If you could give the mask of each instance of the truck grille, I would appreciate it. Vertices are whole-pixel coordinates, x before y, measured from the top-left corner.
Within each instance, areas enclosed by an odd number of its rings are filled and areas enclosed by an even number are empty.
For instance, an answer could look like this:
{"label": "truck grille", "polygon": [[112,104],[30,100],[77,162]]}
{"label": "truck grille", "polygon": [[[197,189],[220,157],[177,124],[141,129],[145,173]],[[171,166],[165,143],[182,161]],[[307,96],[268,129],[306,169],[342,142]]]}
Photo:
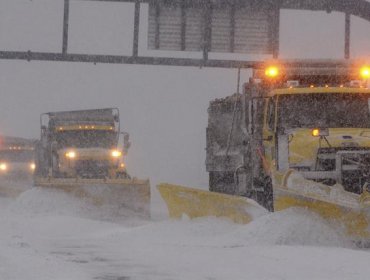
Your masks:
{"label": "truck grille", "polygon": [[109,161],[105,161],[85,160],[80,160],[76,162],[76,169],[77,175],[83,178],[103,178],[108,176],[109,165]]}
{"label": "truck grille", "polygon": [[[359,194],[362,193],[364,184],[370,182],[370,148],[352,147],[341,147],[339,148],[320,148],[318,151],[315,171],[336,171],[340,173],[340,182],[343,186],[345,190]],[[334,184],[336,180],[326,180],[329,185]],[[340,154],[339,166],[337,166],[336,157]]]}

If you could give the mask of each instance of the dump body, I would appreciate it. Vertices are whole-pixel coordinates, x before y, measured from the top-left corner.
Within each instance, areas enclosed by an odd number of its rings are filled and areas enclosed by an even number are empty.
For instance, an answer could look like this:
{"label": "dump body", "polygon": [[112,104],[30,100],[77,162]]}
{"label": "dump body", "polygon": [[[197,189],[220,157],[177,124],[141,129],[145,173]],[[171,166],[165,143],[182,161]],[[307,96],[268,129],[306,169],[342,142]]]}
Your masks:
{"label": "dump body", "polygon": [[206,150],[206,169],[209,174],[209,189],[213,191],[252,198],[269,209],[272,207],[266,198],[270,195],[271,191],[264,189],[262,185],[266,177],[263,171],[263,165],[258,153],[263,144],[261,135],[263,130],[264,110],[264,99],[261,97],[266,93],[264,89],[259,88],[254,84],[245,85],[245,92],[242,94],[235,94],[229,97],[222,99],[211,101],[208,111],[208,120]]}

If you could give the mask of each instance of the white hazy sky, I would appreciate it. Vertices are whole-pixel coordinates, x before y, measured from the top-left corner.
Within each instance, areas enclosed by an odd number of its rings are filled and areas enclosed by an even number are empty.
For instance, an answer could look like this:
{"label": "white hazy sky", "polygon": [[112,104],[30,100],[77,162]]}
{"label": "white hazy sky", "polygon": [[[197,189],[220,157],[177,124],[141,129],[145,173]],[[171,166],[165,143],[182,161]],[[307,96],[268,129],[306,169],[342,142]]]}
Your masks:
{"label": "white hazy sky", "polygon": [[[122,127],[131,134],[132,146],[129,153],[128,167],[132,174],[139,177],[150,177],[153,183],[161,181],[197,186],[207,187],[207,175],[205,171],[205,129],[207,125],[207,108],[210,100],[228,95],[234,92],[236,87],[236,70],[187,68],[177,67],[94,64],[78,63],[6,61],[0,60],[0,134],[37,138],[39,134],[39,116],[41,112],[117,106],[121,111]],[[0,50],[61,51],[63,0],[0,0]],[[71,1],[69,52],[76,52],[122,54],[130,54],[132,39],[133,4],[103,3]],[[343,58],[344,34],[344,15],[336,13],[289,11],[281,11],[281,58]],[[360,19],[352,18],[352,57],[368,56],[370,47],[370,24]],[[146,43],[145,32],[147,27],[145,23],[147,9],[142,9],[141,54],[154,54],[145,50]],[[244,70],[243,79],[247,79],[248,72]]]}

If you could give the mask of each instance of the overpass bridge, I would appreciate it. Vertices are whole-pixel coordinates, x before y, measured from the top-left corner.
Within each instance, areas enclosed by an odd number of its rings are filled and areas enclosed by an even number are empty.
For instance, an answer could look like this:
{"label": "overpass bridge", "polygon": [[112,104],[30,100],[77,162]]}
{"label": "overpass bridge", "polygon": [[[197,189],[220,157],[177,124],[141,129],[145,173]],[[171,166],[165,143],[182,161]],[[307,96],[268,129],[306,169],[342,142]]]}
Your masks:
{"label": "overpass bridge", "polygon": [[[345,41],[343,54],[345,59],[350,59],[350,47],[351,17],[358,17],[370,22],[370,3],[363,0],[73,0],[83,2],[119,2],[123,5],[133,5],[132,40],[132,50],[130,55],[71,53],[68,48],[69,34],[69,20],[71,5],[71,0],[64,0],[62,35],[62,44],[59,52],[45,52],[0,50],[0,59],[78,62],[100,63],[158,65],[233,68],[252,68],[260,61],[215,59],[208,56],[211,52],[257,54],[265,54],[275,58],[279,57],[280,24],[281,10],[284,9],[335,12],[339,12],[345,15],[344,29]],[[148,49],[155,50],[195,51],[201,53],[200,58],[184,58],[174,57],[144,56],[139,53],[139,45],[140,16],[143,5],[147,5],[149,13],[146,20],[149,27],[146,35],[148,39]],[[330,64],[339,64],[344,63],[337,61],[326,61]]]}

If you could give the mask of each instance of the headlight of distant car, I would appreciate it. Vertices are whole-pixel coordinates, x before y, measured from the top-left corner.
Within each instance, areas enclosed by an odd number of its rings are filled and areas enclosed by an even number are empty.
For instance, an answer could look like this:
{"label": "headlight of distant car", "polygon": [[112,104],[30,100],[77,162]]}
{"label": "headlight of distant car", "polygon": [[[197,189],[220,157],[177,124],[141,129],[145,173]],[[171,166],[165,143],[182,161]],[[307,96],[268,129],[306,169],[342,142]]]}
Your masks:
{"label": "headlight of distant car", "polygon": [[5,171],[9,168],[8,167],[6,163],[0,163],[0,171]]}
{"label": "headlight of distant car", "polygon": [[29,166],[31,171],[34,171],[36,167],[36,164],[34,163],[30,163],[30,165]]}
{"label": "headlight of distant car", "polygon": [[74,151],[70,151],[66,152],[65,156],[70,159],[74,159],[76,156],[76,152]]}
{"label": "headlight of distant car", "polygon": [[115,158],[117,158],[121,156],[122,154],[122,152],[118,150],[112,150],[111,152],[111,156]]}

